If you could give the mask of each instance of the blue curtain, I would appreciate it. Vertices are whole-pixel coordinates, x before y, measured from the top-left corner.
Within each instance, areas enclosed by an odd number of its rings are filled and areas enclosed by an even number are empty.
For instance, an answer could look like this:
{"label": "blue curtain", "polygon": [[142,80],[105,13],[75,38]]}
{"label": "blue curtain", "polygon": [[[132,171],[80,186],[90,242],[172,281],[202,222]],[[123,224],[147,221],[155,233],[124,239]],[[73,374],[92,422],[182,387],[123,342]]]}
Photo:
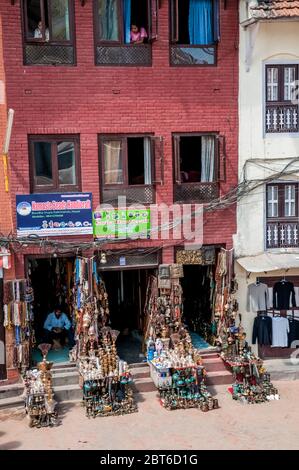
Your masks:
{"label": "blue curtain", "polygon": [[205,45],[213,43],[213,38],[212,17],[213,11],[212,4],[212,0],[190,0],[189,9],[189,37],[191,45]]}
{"label": "blue curtain", "polygon": [[125,43],[129,44],[130,42],[131,21],[131,0],[123,0],[124,16],[124,29]]}

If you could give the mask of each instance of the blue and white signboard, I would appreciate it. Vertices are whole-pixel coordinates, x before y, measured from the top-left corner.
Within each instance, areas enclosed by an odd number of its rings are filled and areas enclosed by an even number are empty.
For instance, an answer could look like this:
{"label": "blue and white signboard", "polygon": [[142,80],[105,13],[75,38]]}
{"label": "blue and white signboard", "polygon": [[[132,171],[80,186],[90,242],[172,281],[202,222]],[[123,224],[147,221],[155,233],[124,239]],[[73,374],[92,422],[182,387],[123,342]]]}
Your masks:
{"label": "blue and white signboard", "polygon": [[42,237],[45,236],[82,235],[93,235],[92,218],[92,193],[86,193],[52,194],[42,194],[20,195],[16,195],[17,229],[17,236],[22,237],[34,234]]}

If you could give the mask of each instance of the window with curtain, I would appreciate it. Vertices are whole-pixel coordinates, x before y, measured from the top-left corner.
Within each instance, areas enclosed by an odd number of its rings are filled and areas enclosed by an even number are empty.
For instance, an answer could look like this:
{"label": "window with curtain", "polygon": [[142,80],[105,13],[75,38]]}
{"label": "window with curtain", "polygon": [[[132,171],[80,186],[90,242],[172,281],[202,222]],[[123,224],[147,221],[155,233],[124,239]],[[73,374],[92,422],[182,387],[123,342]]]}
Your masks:
{"label": "window with curtain", "polygon": [[146,136],[122,136],[113,138],[107,137],[101,137],[101,156],[102,180],[104,185],[121,185],[125,187],[141,185],[151,185],[153,180],[152,175],[152,147],[151,138]]}
{"label": "window with curtain", "polygon": [[220,38],[220,0],[170,0],[171,32],[171,65],[214,65],[216,60],[216,50],[215,46]]}
{"label": "window with curtain", "polygon": [[95,0],[95,14],[97,30],[97,43],[104,43],[137,44],[147,43],[150,35],[151,23],[149,15],[152,9],[152,0]]}
{"label": "window with curtain", "polygon": [[79,137],[69,136],[33,136],[29,137],[30,159],[31,185],[32,192],[37,192],[78,191],[80,188],[80,169],[79,146]]}
{"label": "window with curtain", "polygon": [[181,184],[188,183],[213,183],[216,179],[216,167],[215,156],[216,152],[215,135],[181,135],[179,136],[175,136],[175,148],[176,170],[176,181]]}

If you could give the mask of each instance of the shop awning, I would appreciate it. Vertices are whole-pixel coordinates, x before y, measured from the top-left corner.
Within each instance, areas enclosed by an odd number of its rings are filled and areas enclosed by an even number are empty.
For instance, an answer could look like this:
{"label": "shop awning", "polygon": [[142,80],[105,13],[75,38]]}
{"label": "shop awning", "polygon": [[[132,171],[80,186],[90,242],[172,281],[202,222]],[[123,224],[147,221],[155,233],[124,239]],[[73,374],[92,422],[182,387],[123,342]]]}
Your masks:
{"label": "shop awning", "polygon": [[268,253],[264,253],[256,256],[245,257],[237,259],[237,262],[248,272],[253,273],[273,271],[278,270],[282,270],[294,268],[299,268],[299,254],[289,253],[278,254]]}

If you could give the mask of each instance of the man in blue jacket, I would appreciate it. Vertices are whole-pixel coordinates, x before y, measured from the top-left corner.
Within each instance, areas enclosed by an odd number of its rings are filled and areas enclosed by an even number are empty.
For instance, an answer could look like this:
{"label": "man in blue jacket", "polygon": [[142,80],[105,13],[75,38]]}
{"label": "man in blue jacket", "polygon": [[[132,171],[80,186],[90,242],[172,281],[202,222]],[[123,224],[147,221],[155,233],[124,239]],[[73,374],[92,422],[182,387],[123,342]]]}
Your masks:
{"label": "man in blue jacket", "polygon": [[49,343],[57,345],[58,340],[62,347],[64,346],[66,337],[68,337],[69,345],[70,347],[73,346],[73,338],[71,326],[71,322],[65,313],[63,313],[60,306],[56,306],[53,312],[48,315],[44,323],[45,335],[46,336],[45,341]]}

